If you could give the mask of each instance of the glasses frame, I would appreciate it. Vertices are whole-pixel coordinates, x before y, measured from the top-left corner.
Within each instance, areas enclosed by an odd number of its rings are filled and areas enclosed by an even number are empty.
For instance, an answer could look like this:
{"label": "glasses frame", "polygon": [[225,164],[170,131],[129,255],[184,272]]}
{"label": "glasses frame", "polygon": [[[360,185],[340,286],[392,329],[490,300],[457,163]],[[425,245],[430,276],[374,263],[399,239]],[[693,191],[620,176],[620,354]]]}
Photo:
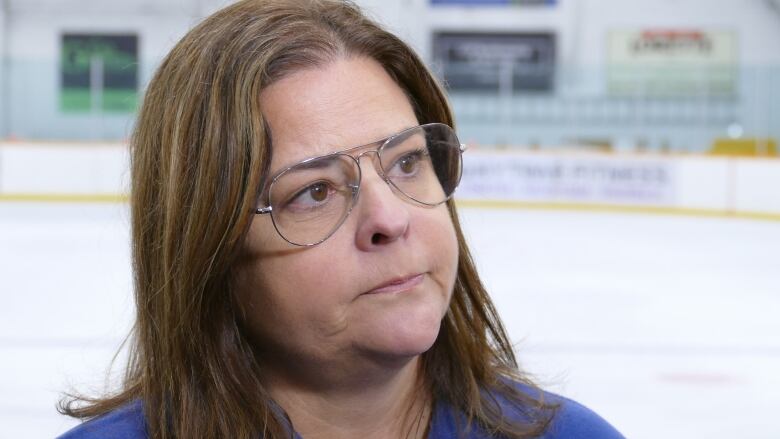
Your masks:
{"label": "glasses frame", "polygon": [[[342,150],[305,159],[288,166],[274,174],[264,191],[264,198],[269,198],[268,205],[256,208],[254,214],[264,215],[269,213],[275,229],[278,235],[287,242],[293,245],[303,247],[309,247],[317,245],[328,239],[339,229],[351,212],[355,205],[358,198],[362,181],[362,169],[360,165],[360,160],[365,154],[374,153],[379,161],[378,174],[394,191],[413,202],[432,207],[447,202],[453,195],[459,184],[462,177],[462,155],[468,147],[459,141],[453,128],[443,123],[428,123],[405,129],[386,138]],[[313,161],[336,156],[346,156],[356,164],[357,172],[357,185],[348,185],[352,193],[348,208],[342,218],[325,237],[316,242],[303,244],[291,241],[280,231],[273,214],[273,207],[270,203],[270,194],[276,181],[291,170],[299,166]],[[394,140],[414,130],[429,127],[438,127],[444,127],[451,131],[458,145],[457,150],[461,156],[459,165],[458,178],[451,193],[442,201],[435,203],[426,203],[412,197],[399,188],[390,178],[386,176],[382,160],[381,152],[385,146]],[[380,144],[374,149],[370,149],[354,156],[354,152],[375,144]]]}

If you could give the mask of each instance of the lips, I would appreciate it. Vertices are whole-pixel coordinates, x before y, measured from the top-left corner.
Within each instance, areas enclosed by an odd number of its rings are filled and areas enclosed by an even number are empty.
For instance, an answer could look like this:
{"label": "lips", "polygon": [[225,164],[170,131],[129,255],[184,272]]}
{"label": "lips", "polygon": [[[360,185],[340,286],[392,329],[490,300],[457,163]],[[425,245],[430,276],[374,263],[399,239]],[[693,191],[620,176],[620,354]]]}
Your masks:
{"label": "lips", "polygon": [[418,273],[413,275],[395,278],[381,284],[365,293],[366,294],[378,294],[397,293],[409,290],[420,284],[424,278],[424,273]]}

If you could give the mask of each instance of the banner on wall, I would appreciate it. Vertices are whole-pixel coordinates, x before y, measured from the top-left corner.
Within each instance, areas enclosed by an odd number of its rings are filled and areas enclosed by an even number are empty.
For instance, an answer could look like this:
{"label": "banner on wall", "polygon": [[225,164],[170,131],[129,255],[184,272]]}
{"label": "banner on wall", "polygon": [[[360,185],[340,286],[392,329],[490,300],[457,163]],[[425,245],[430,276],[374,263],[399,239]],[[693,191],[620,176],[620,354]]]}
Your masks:
{"label": "banner on wall", "polygon": [[729,97],[736,95],[738,58],[737,38],[734,31],[677,30],[616,30],[610,32],[608,38],[608,91],[614,95],[675,96],[720,96]]}
{"label": "banner on wall", "polygon": [[454,91],[538,91],[547,92],[553,90],[555,71],[555,35],[551,33],[481,33],[459,32],[436,32],[433,37],[433,54],[434,62],[444,79],[448,88]]}
{"label": "banner on wall", "polygon": [[472,6],[487,5],[492,6],[496,5],[503,6],[501,5],[514,6],[539,5],[554,5],[558,2],[555,0],[430,0],[432,5],[468,5]]}
{"label": "banner on wall", "polygon": [[65,34],[61,41],[61,77],[60,108],[65,113],[102,112],[117,112],[126,113],[135,111],[138,99],[138,40],[136,35]]}

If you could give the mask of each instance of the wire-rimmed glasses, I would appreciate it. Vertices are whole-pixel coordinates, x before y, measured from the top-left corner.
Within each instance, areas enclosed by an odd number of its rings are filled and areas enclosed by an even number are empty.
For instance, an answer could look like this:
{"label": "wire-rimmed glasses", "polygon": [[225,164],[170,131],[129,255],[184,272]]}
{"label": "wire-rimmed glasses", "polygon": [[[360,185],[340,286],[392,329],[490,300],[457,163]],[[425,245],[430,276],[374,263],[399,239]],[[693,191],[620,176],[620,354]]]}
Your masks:
{"label": "wire-rimmed glasses", "polygon": [[[280,171],[271,178],[264,196],[265,205],[256,209],[256,214],[270,214],[275,228],[281,237],[292,244],[300,246],[311,246],[321,243],[331,236],[346,219],[358,199],[361,180],[360,158],[365,154],[376,153],[380,175],[397,193],[416,203],[427,206],[436,206],[449,199],[460,181],[462,170],[461,156],[466,147],[460,144],[453,129],[444,124],[431,123],[404,130],[380,141],[321,156],[306,159]],[[378,144],[376,149],[362,150]]]}

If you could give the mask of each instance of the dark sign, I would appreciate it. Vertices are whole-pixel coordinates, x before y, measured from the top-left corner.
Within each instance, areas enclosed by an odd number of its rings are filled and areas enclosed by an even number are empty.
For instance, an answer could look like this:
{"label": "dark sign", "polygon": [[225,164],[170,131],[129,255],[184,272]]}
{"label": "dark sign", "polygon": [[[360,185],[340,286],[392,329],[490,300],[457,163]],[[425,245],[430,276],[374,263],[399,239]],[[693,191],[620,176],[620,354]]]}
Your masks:
{"label": "dark sign", "polygon": [[453,33],[435,33],[433,41],[433,58],[450,90],[492,91],[551,91],[554,86],[555,60],[555,36],[551,33]]}

